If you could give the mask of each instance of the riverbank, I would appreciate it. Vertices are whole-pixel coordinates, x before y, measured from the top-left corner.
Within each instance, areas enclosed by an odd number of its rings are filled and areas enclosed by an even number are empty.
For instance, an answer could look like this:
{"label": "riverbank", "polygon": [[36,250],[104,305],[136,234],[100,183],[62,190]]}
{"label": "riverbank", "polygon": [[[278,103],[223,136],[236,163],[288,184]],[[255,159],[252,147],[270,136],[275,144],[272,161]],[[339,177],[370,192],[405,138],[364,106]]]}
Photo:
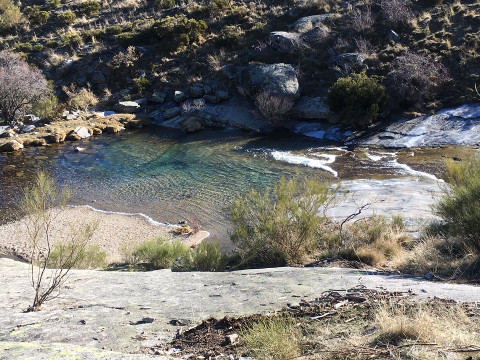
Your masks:
{"label": "riverbank", "polygon": [[113,114],[105,116],[103,113],[78,113],[75,117],[63,119],[58,119],[45,124],[38,122],[26,125],[12,127],[6,126],[0,127],[0,152],[10,152],[33,146],[38,147],[54,144],[63,143],[67,141],[77,141],[94,136],[102,135],[103,133],[110,134],[114,134],[129,128],[139,128],[152,123],[146,119],[140,119],[132,114]]}
{"label": "riverbank", "polygon": [[[171,232],[179,226],[157,222],[142,214],[117,213],[100,211],[88,206],[79,206],[77,207],[69,207],[60,212],[52,225],[52,240],[54,244],[67,240],[72,231],[79,228],[83,225],[98,222],[98,225],[89,244],[98,246],[107,253],[106,263],[122,262],[125,253],[131,250],[144,241],[160,237],[168,237],[172,236]],[[29,248],[29,239],[26,220],[22,219],[0,226],[0,256],[13,257],[28,259],[30,253]],[[186,237],[179,237],[188,245],[194,245],[209,236],[208,231],[200,231],[196,234]]]}

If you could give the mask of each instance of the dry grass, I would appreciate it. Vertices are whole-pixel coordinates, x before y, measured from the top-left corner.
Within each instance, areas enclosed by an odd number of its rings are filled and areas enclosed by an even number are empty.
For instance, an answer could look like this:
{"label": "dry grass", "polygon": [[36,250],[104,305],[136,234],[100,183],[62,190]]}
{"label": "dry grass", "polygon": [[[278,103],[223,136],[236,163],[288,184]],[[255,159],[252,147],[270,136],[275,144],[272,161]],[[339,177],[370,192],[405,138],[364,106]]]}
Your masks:
{"label": "dry grass", "polygon": [[401,219],[392,220],[388,220],[382,217],[375,216],[368,218],[362,219],[350,225],[342,234],[342,241],[344,245],[342,252],[343,256],[347,256],[351,260],[359,260],[367,264],[374,266],[386,266],[398,256],[403,256],[406,247],[412,242],[412,238],[404,230]]}
{"label": "dry grass", "polygon": [[283,316],[277,316],[273,317],[264,317],[259,321],[247,327],[241,334],[242,341],[245,345],[254,355],[258,360],[284,360],[296,358],[300,356],[301,352],[300,344],[301,340],[301,334],[299,328],[296,327],[294,320]]}

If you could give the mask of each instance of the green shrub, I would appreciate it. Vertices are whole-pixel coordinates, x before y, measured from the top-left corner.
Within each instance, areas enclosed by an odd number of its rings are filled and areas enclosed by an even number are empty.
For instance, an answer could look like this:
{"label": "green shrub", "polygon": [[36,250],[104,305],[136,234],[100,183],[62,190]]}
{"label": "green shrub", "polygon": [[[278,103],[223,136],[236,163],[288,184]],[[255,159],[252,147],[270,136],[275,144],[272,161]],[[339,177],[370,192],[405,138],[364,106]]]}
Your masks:
{"label": "green shrub", "polygon": [[82,3],[78,6],[80,12],[88,16],[96,15],[99,13],[100,9],[100,3],[94,0],[90,0]]}
{"label": "green shrub", "polygon": [[117,35],[123,32],[123,28],[119,25],[112,25],[114,26],[110,26],[105,29],[105,33],[109,35]]}
{"label": "green shrub", "polygon": [[58,115],[58,101],[57,97],[51,94],[49,96],[40,100],[33,104],[32,109],[33,114],[43,119],[52,119]]}
{"label": "green shrub", "polygon": [[[100,249],[99,245],[92,245],[84,247],[81,247],[82,244],[68,243],[70,244],[55,244],[48,259],[48,267],[53,268],[70,268],[85,269],[102,268],[106,266],[106,252]],[[70,260],[75,259],[75,263],[64,263],[65,259]],[[74,256],[67,256],[70,254],[77,254]]]}
{"label": "green shrub", "polygon": [[91,41],[94,39],[99,39],[103,38],[105,34],[104,30],[100,29],[89,29],[91,30],[86,30],[82,31],[82,37],[84,40],[85,41]]}
{"label": "green shrub", "polygon": [[233,48],[239,44],[241,36],[242,32],[240,28],[237,26],[232,26],[226,25],[221,31],[219,35],[215,40],[217,47],[232,48]]}
{"label": "green shrub", "polygon": [[77,18],[75,13],[71,11],[66,11],[57,15],[57,18],[61,23],[66,25],[73,24]]}
{"label": "green shrub", "polygon": [[127,46],[134,45],[136,42],[136,36],[139,34],[135,32],[125,32],[117,35],[115,35],[115,39],[123,46]]}
{"label": "green shrub", "polygon": [[46,11],[42,10],[42,7],[38,5],[33,5],[35,6],[27,6],[23,11],[23,12],[28,18],[30,22],[30,23],[35,24],[42,25],[46,24],[49,18],[49,13]]}
{"label": "green shrub", "polygon": [[15,6],[11,0],[0,0],[0,30],[8,30],[12,28],[16,25],[21,22],[22,15],[19,7]]}
{"label": "green shrub", "polygon": [[133,253],[133,256],[140,262],[146,262],[156,269],[160,269],[171,268],[174,261],[178,258],[187,255],[189,250],[187,246],[183,244],[180,240],[169,241],[162,238],[159,238],[143,242]]}
{"label": "green shrub", "polygon": [[451,161],[447,162],[447,168],[446,179],[449,183],[450,187],[445,194],[433,207],[435,214],[441,217],[443,221],[439,228],[446,236],[458,239],[464,243],[466,247],[480,254],[480,158],[475,158],[469,161],[459,162]]}
{"label": "green shrub", "polygon": [[286,360],[299,358],[301,354],[301,343],[302,335],[300,329],[295,326],[295,320],[284,316],[275,316],[273,317],[263,317],[257,322],[249,325],[240,331],[241,338],[247,349],[253,354],[256,359],[263,360]]}
{"label": "green shrub", "polygon": [[15,49],[20,51],[23,52],[31,52],[33,47],[31,43],[25,42],[27,43],[15,43],[14,46]]}
{"label": "green shrub", "polygon": [[326,184],[314,179],[294,179],[289,181],[282,179],[272,190],[268,189],[262,194],[254,190],[247,194],[239,197],[230,208],[230,218],[233,224],[232,240],[238,247],[243,266],[277,266],[302,262],[302,258],[317,247],[318,234],[325,219],[317,214],[323,206],[334,198],[333,192]]}
{"label": "green shrub", "polygon": [[73,33],[66,33],[60,36],[63,45],[73,47],[71,48],[75,48],[82,44],[82,39],[79,34]]}
{"label": "green shrub", "polygon": [[60,5],[61,4],[61,0],[48,0],[48,4],[49,8],[53,10],[58,8]]}
{"label": "green shrub", "polygon": [[186,255],[181,259],[181,266],[182,270],[187,271],[220,271],[224,270],[226,262],[226,257],[221,251],[219,243],[207,242],[202,242],[199,246]]}
{"label": "green shrub", "polygon": [[48,48],[54,49],[59,47],[60,45],[58,41],[54,40],[50,40],[46,42],[45,45]]}
{"label": "green shrub", "polygon": [[327,103],[331,110],[339,114],[345,123],[358,126],[366,126],[372,123],[378,115],[380,110],[384,103],[386,96],[384,87],[378,83],[377,79],[373,77],[369,77],[364,73],[360,73],[338,79],[334,85],[329,90],[327,97]]}
{"label": "green shrub", "polygon": [[43,51],[44,47],[42,44],[35,44],[33,47],[33,51],[38,52],[39,52]]}
{"label": "green shrub", "polygon": [[220,16],[224,14],[227,10],[231,9],[231,5],[229,0],[211,0],[210,5],[210,12],[216,16]]}
{"label": "green shrub", "polygon": [[143,93],[145,91],[150,87],[150,83],[149,80],[143,77],[138,77],[140,78],[134,78],[133,81],[134,86],[135,90],[139,93]]}
{"label": "green shrub", "polygon": [[162,50],[173,51],[198,41],[207,28],[206,23],[202,20],[188,19],[184,14],[173,16],[168,16],[153,24],[151,29],[159,42],[158,45]]}
{"label": "green shrub", "polygon": [[155,0],[154,2],[156,6],[162,9],[167,9],[171,8],[175,6],[175,0]]}

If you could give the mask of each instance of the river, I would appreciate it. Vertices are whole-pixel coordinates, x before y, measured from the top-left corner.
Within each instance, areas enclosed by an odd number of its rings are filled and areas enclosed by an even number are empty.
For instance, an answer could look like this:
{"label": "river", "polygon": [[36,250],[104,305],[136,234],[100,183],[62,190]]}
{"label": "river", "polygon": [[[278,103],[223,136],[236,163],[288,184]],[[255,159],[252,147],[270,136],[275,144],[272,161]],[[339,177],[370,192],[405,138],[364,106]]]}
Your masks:
{"label": "river", "polygon": [[[226,238],[228,230],[228,208],[234,199],[252,188],[262,189],[275,183],[282,177],[306,176],[334,182],[341,180],[355,185],[355,179],[412,179],[425,182],[433,187],[444,168],[445,158],[465,158],[474,149],[466,147],[404,149],[400,151],[362,147],[349,148],[333,141],[316,139],[284,132],[261,136],[236,129],[223,129],[209,130],[193,134],[185,134],[159,127],[130,131],[115,135],[107,135],[78,142],[40,148],[29,148],[22,152],[0,155],[1,197],[0,214],[2,223],[18,218],[17,204],[23,189],[32,179],[36,171],[43,168],[54,177],[59,184],[69,186],[74,192],[71,204],[87,204],[102,210],[133,213],[141,212],[160,222],[176,223],[184,219],[197,221],[202,228],[211,232],[214,239]],[[86,148],[84,152],[75,152],[77,145]],[[381,180],[372,186],[382,187]]]}

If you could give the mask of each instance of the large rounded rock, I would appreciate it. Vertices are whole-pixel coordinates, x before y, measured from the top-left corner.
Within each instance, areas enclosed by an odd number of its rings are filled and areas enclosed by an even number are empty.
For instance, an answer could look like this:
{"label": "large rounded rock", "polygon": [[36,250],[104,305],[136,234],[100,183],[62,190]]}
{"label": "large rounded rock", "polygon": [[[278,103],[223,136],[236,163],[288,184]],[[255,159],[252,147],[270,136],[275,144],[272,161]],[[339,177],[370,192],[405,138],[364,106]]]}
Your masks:
{"label": "large rounded rock", "polygon": [[302,48],[305,44],[301,37],[299,33],[292,33],[281,31],[270,32],[270,42],[272,47],[280,52],[289,53],[296,51]]}
{"label": "large rounded rock", "polygon": [[336,56],[332,59],[332,63],[333,63],[337,66],[343,69],[348,70],[362,65],[365,59],[363,55],[359,53],[346,53]]}
{"label": "large rounded rock", "polygon": [[323,27],[315,27],[309,31],[304,34],[302,38],[308,45],[313,46],[319,46],[325,43],[327,39],[328,39],[330,34],[328,29]]}
{"label": "large rounded rock", "polygon": [[0,147],[0,151],[5,152],[10,152],[17,151],[23,148],[24,147],[22,143],[21,143],[16,140],[11,140],[7,142]]}
{"label": "large rounded rock", "polygon": [[204,127],[202,119],[198,117],[192,116],[185,120],[181,125],[182,132],[183,131],[189,133],[196,132],[204,129],[206,127]]}
{"label": "large rounded rock", "polygon": [[75,133],[82,139],[84,139],[90,137],[91,135],[88,129],[80,126],[75,129],[74,132]]}
{"label": "large rounded rock", "polygon": [[280,63],[279,64],[257,65],[251,65],[239,72],[239,86],[238,88],[241,93],[250,97],[256,101],[259,95],[264,99],[271,98],[282,104],[292,104],[288,106],[282,106],[281,113],[287,112],[293,104],[294,100],[299,97],[299,85],[295,71],[291,65]]}
{"label": "large rounded rock", "polygon": [[255,65],[251,64],[240,73],[240,79],[241,87],[245,94],[253,98],[260,92],[266,91],[270,93],[296,99],[299,95],[299,85],[294,68],[288,64],[279,63],[277,64]]}
{"label": "large rounded rock", "polygon": [[64,132],[60,131],[57,131],[53,133],[46,136],[45,138],[48,143],[57,143],[64,142],[66,137],[66,135]]}
{"label": "large rounded rock", "polygon": [[304,33],[316,27],[320,27],[325,24],[329,22],[333,18],[337,16],[334,14],[324,14],[320,15],[315,15],[304,17],[299,19],[295,22],[293,28],[295,32]]}
{"label": "large rounded rock", "polygon": [[182,110],[182,108],[178,107],[175,107],[168,109],[164,111],[163,118],[165,119],[169,119],[181,114]]}

